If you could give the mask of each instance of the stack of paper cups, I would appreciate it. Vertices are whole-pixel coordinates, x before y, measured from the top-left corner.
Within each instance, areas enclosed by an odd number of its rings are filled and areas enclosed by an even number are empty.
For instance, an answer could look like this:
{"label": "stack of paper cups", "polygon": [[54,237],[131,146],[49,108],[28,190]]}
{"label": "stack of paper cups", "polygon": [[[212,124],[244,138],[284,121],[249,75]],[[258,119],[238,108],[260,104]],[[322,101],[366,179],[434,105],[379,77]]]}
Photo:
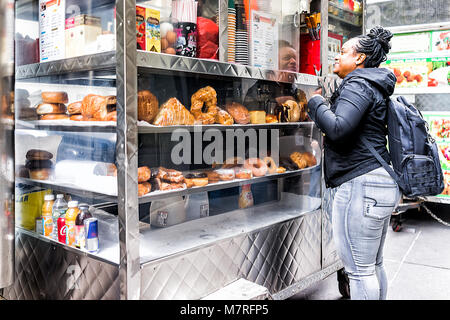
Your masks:
{"label": "stack of paper cups", "polygon": [[234,1],[229,1],[228,14],[228,62],[232,62],[233,63],[235,62],[236,42],[236,11],[234,7]]}

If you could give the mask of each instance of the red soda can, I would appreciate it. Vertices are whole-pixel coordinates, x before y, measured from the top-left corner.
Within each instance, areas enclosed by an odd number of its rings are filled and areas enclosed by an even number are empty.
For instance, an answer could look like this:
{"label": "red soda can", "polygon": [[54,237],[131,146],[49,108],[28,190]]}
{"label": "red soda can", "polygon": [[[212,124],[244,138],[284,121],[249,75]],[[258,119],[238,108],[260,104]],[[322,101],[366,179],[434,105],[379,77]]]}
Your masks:
{"label": "red soda can", "polygon": [[61,243],[66,243],[66,231],[65,216],[60,216],[57,221],[58,235],[58,241]]}

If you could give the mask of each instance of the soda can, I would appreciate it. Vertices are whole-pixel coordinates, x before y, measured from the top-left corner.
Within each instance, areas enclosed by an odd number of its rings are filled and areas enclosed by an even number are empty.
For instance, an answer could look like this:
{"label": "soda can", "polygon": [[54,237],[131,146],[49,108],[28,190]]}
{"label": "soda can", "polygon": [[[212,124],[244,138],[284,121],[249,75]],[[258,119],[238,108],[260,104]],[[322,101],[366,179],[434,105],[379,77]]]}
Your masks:
{"label": "soda can", "polygon": [[85,249],[90,252],[95,252],[99,250],[98,226],[98,219],[96,218],[89,218],[85,220],[84,219],[85,235],[85,241],[86,239],[85,245]]}
{"label": "soda can", "polygon": [[58,235],[58,241],[61,243],[66,243],[66,231],[65,216],[60,216],[57,221]]}

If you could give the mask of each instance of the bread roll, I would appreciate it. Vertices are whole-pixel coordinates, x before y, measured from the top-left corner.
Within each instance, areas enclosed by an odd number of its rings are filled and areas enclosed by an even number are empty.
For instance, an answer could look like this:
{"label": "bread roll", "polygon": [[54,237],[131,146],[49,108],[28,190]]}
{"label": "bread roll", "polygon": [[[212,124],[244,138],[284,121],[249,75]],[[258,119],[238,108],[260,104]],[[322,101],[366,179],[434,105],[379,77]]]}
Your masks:
{"label": "bread roll", "polygon": [[148,90],[138,91],[138,120],[142,120],[151,123],[154,119],[158,113],[159,109],[159,103],[157,98]]}
{"label": "bread roll", "polygon": [[68,103],[68,96],[66,92],[41,92],[42,100],[45,103],[64,104]]}
{"label": "bread roll", "polygon": [[98,121],[105,121],[107,116],[107,101],[108,101],[107,97],[97,95],[93,94],[89,94],[82,100],[81,113],[84,117],[88,119],[92,119]]}
{"label": "bread roll", "polygon": [[66,106],[63,104],[46,103],[42,103],[41,105],[40,103],[36,109],[36,113],[39,115],[52,114],[64,114],[66,111]]}

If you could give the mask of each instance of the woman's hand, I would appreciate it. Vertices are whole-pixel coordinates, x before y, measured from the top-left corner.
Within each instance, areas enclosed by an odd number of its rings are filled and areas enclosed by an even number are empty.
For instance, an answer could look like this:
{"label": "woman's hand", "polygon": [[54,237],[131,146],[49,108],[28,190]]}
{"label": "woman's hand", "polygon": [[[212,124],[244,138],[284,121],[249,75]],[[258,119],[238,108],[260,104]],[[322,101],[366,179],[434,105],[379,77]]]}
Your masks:
{"label": "woman's hand", "polygon": [[321,95],[322,97],[322,88],[319,88],[315,90],[313,94],[313,96],[316,95]]}

